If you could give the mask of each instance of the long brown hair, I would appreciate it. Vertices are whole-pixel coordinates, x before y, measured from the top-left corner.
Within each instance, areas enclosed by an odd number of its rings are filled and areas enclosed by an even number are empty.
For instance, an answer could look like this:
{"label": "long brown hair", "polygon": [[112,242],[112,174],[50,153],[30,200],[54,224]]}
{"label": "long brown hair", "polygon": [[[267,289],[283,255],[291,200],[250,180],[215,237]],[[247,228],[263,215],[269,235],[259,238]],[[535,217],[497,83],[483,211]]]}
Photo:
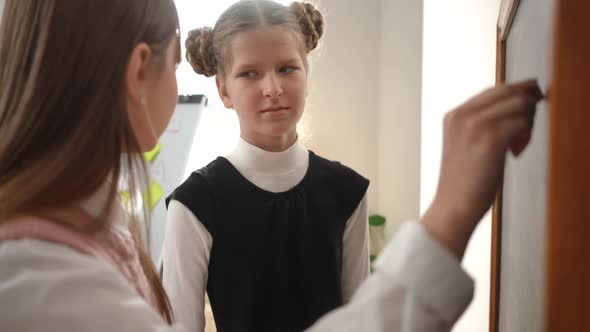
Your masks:
{"label": "long brown hair", "polygon": [[[118,179],[124,172],[129,182],[131,204],[140,199],[137,189],[141,181],[147,182],[144,162],[141,157],[139,144],[131,128],[127,110],[125,83],[125,73],[129,56],[136,45],[141,42],[149,44],[156,58],[164,56],[164,47],[177,37],[178,17],[173,0],[127,0],[123,1],[59,0],[6,0],[0,30],[0,225],[13,217],[69,206],[89,197],[105,184],[109,183],[109,198],[97,223],[93,228],[79,231],[93,232],[109,226],[107,216],[118,195]],[[154,289],[160,304],[161,314],[172,323],[172,314],[167,297],[143,243],[136,215],[131,215],[130,228],[134,236],[144,270]]]}
{"label": "long brown hair", "polygon": [[213,28],[209,27],[204,27],[190,31],[185,43],[186,47],[186,57],[196,73],[209,77],[218,74],[224,76],[224,69],[230,62],[228,47],[233,37],[240,32],[259,27],[277,26],[293,32],[300,42],[302,59],[307,67],[307,54],[317,47],[318,43],[324,32],[324,20],[320,12],[311,3],[293,2],[288,6],[269,0],[243,0],[237,2],[228,8],[220,17]]}

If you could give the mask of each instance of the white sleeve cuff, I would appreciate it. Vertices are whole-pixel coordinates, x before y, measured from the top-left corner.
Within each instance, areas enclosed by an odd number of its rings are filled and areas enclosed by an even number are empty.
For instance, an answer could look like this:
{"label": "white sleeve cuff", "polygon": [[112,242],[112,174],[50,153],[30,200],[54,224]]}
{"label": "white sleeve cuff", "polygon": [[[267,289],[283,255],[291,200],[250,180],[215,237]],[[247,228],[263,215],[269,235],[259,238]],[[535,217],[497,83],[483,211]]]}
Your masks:
{"label": "white sleeve cuff", "polygon": [[443,246],[426,231],[420,223],[414,222],[407,222],[399,230],[395,237],[384,249],[375,264],[376,269],[395,278],[399,283],[421,303],[430,308],[446,322],[455,322],[465,310],[471,301],[474,290],[474,281],[461,267],[460,262]]}

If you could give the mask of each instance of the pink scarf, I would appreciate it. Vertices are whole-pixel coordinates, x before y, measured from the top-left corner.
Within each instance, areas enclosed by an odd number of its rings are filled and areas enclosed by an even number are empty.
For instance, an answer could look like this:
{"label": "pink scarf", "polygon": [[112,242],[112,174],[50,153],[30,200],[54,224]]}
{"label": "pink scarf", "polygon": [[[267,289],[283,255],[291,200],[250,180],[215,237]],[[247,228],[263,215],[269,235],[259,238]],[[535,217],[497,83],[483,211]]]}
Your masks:
{"label": "pink scarf", "polygon": [[92,256],[103,261],[117,269],[137,292],[141,296],[159,312],[158,304],[154,293],[148,282],[140,263],[134,240],[129,236],[113,229],[101,232],[94,236],[83,234],[51,221],[35,217],[27,217],[13,220],[0,226],[0,241],[25,239],[30,238],[50,242],[67,246],[83,254]]}

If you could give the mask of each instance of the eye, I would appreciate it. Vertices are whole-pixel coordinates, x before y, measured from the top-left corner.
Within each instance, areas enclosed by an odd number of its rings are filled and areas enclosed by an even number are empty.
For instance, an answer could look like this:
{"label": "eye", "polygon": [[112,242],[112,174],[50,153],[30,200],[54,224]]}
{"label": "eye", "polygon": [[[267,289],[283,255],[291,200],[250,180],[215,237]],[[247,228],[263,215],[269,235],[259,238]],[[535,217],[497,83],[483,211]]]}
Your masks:
{"label": "eye", "polygon": [[279,71],[282,73],[288,74],[293,72],[298,69],[297,68],[293,66],[284,66],[286,67],[281,67]]}
{"label": "eye", "polygon": [[238,76],[244,78],[252,78],[256,77],[256,72],[251,70],[247,71],[246,71],[239,74]]}

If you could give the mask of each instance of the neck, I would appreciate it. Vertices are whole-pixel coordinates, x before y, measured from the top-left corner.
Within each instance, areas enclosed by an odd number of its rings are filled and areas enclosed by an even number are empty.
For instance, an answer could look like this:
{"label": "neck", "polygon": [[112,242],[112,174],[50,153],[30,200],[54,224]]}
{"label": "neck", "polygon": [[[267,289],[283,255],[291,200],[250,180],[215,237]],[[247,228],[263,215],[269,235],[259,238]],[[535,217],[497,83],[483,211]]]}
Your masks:
{"label": "neck", "polygon": [[282,152],[288,149],[295,143],[297,139],[297,134],[295,130],[291,132],[283,135],[275,136],[269,136],[253,134],[246,134],[242,132],[240,136],[245,141],[263,150],[270,152]]}

